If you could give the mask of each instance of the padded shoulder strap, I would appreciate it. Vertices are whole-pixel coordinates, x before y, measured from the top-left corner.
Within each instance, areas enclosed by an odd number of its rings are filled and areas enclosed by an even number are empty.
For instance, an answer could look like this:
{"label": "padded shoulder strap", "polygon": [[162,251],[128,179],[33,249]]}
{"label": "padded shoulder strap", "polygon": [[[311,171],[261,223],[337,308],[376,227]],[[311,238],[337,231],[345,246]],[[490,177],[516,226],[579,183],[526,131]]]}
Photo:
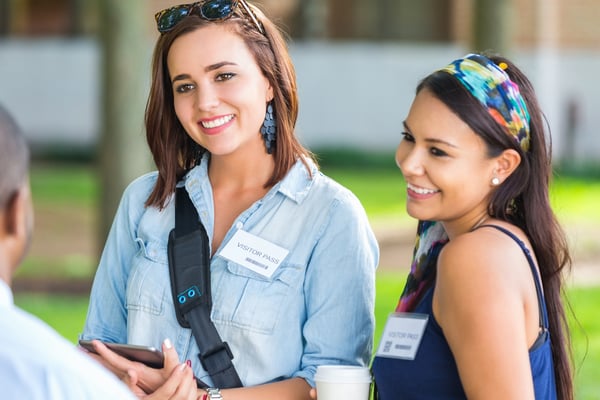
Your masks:
{"label": "padded shoulder strap", "polygon": [[183,186],[176,189],[175,204],[175,228],[171,231],[169,239],[169,262],[172,293],[178,321],[180,325],[186,328],[190,326],[184,315],[193,308],[202,304],[210,310],[212,306],[212,300],[210,284],[210,253],[207,234],[199,219],[197,211]]}
{"label": "padded shoulder strap", "polygon": [[203,367],[210,375],[215,386],[221,388],[241,387],[242,383],[232,363],[233,356],[227,343],[222,341],[210,317],[212,307],[210,281],[210,253],[208,237],[185,187],[176,188],[175,203],[175,228],[170,232],[168,250],[172,294],[178,321],[184,328],[191,328],[200,352],[198,356]]}

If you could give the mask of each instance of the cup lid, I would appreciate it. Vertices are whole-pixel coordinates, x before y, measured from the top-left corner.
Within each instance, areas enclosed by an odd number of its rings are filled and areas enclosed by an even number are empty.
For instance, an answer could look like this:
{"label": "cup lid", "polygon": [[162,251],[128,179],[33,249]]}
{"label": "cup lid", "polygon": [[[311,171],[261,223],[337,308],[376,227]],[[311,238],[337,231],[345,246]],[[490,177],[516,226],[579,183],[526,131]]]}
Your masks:
{"label": "cup lid", "polygon": [[339,382],[371,382],[371,375],[369,370],[367,367],[344,365],[318,365],[314,380],[315,379],[316,381]]}

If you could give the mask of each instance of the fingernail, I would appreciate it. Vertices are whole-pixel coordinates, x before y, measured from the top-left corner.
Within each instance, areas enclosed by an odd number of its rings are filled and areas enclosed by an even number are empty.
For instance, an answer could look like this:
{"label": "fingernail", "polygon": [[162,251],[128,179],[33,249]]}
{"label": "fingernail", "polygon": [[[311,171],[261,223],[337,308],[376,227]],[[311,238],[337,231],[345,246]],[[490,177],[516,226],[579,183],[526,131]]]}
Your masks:
{"label": "fingernail", "polygon": [[186,360],[187,367],[188,365],[191,369],[192,366],[192,364],[191,360]]}
{"label": "fingernail", "polygon": [[188,365],[186,364],[188,363],[182,363],[179,368],[181,369],[179,370],[183,370],[181,371],[185,370]]}
{"label": "fingernail", "polygon": [[168,338],[164,340],[164,344],[167,349],[171,349],[172,347],[172,343],[169,338]]}

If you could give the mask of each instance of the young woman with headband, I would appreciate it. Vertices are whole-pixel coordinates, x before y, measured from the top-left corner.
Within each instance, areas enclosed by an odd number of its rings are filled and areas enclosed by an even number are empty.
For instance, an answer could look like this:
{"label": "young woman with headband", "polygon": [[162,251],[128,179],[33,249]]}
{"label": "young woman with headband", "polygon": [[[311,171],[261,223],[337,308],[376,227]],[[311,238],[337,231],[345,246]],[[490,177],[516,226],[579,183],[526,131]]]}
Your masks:
{"label": "young woman with headband", "polygon": [[408,279],[396,311],[389,317],[372,367],[376,385],[376,397],[382,400],[405,399],[573,399],[573,391],[568,333],[561,296],[563,268],[571,264],[565,237],[550,206],[548,189],[551,176],[550,144],[547,140],[543,117],[531,83],[513,63],[501,57],[470,54],[427,76],[418,86],[416,95],[404,124],[403,139],[396,152],[396,161],[407,183],[407,213],[419,220],[417,245]]}

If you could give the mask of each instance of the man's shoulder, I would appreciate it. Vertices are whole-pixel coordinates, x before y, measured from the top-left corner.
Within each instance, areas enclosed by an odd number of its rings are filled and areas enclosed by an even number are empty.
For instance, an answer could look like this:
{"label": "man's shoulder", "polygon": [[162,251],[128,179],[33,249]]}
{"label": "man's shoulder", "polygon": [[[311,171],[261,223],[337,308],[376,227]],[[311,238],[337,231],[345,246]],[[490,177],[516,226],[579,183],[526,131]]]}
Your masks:
{"label": "man's shoulder", "polygon": [[132,395],[126,387],[98,363],[86,355],[72,343],[68,341],[48,325],[36,317],[18,308],[13,308],[0,317],[0,339],[3,344],[0,354],[0,378],[2,390],[12,394],[25,393],[42,393],[49,399],[60,398],[69,399],[78,397],[94,399],[107,398],[109,394],[118,399],[133,399]]}

